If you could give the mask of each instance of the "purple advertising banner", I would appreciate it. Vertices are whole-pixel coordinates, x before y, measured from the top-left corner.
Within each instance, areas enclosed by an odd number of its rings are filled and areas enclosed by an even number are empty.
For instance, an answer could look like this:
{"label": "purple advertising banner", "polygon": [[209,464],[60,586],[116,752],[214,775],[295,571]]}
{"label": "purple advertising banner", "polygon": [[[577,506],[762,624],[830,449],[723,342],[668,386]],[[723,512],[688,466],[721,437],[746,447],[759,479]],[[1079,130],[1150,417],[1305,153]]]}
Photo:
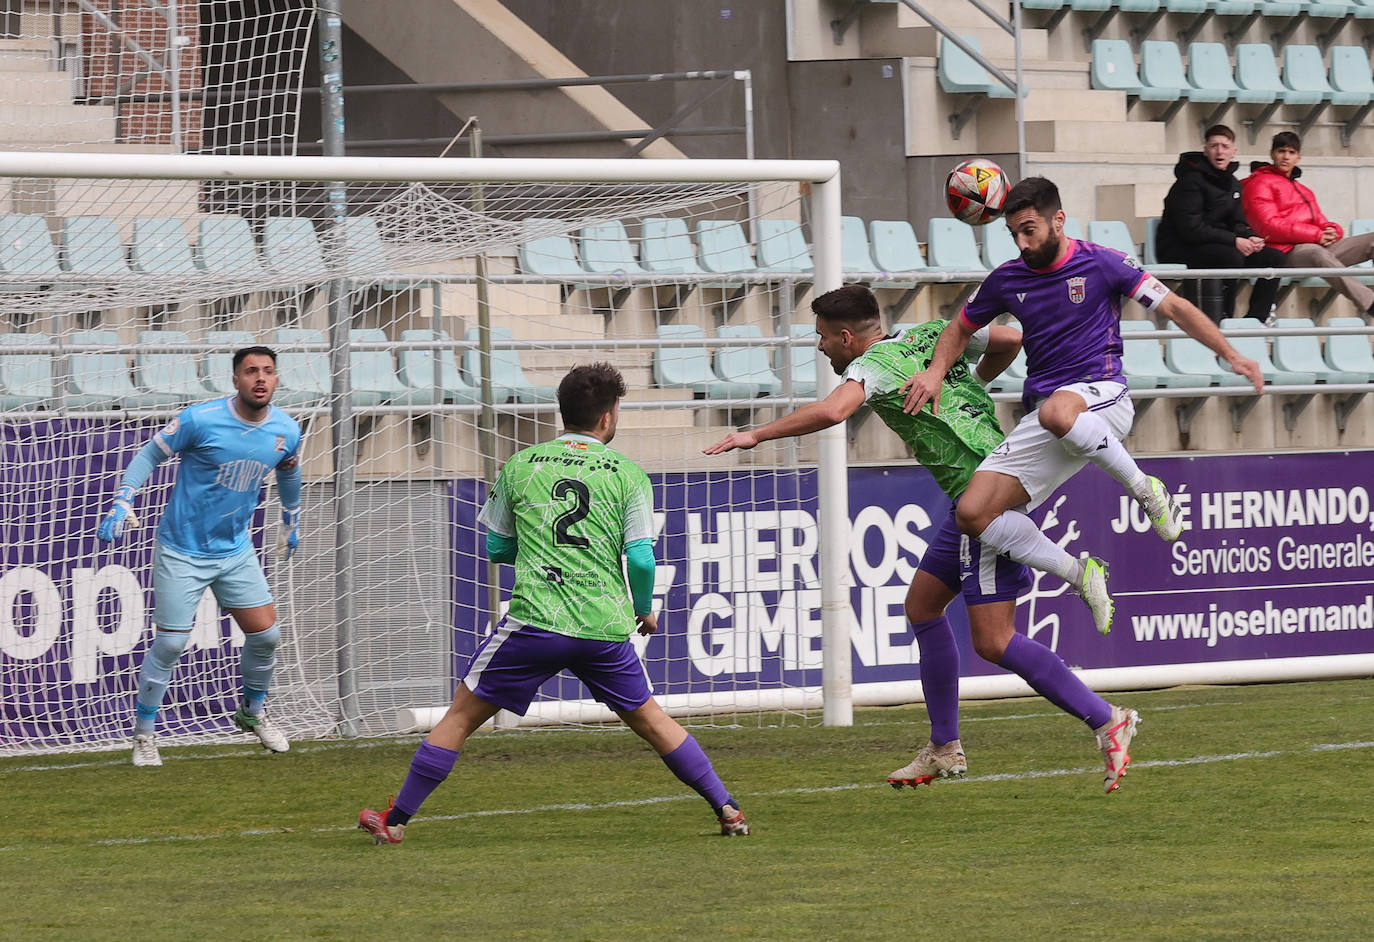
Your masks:
{"label": "purple advertising banner", "polygon": [[[1186,528],[1178,543],[1165,544],[1117,483],[1093,466],[1081,471],[1033,514],[1045,533],[1075,555],[1090,553],[1107,561],[1117,609],[1112,634],[1098,635],[1084,603],[1057,577],[1040,573],[1018,606],[1018,630],[1054,649],[1074,668],[1103,668],[1362,653],[1374,651],[1374,516],[1366,483],[1374,478],[1374,452],[1268,456],[1250,455],[1147,459],[1141,465],[1171,486],[1185,512]],[[652,476],[661,521],[656,595],[661,631],[644,646],[645,666],[659,695],[820,684],[820,603],[817,550],[819,542],[815,472],[738,472]],[[902,609],[907,583],[950,502],[919,466],[849,470],[849,561],[853,681],[865,683],[919,679],[917,651]],[[480,542],[472,536],[481,495],[475,482],[457,482],[454,493],[455,550],[455,625],[459,660],[472,651],[485,624]],[[962,602],[950,607],[965,676],[1001,672],[972,653]],[[580,685],[563,679],[544,688],[546,696],[584,698]],[[502,567],[503,593],[509,590],[510,567]]]}
{"label": "purple advertising banner", "polygon": [[[175,467],[164,464],[138,497],[136,513],[148,523],[130,532],[115,546],[100,545],[94,534],[112,498],[123,468],[159,425],[66,419],[0,423],[0,745],[21,743],[58,745],[121,737],[131,728],[135,691],[134,671],[151,639],[153,595],[151,560],[155,529],[170,489]],[[211,601],[201,606],[189,649],[182,659],[159,721],[159,731],[171,735],[226,728],[238,694],[238,634]]]}

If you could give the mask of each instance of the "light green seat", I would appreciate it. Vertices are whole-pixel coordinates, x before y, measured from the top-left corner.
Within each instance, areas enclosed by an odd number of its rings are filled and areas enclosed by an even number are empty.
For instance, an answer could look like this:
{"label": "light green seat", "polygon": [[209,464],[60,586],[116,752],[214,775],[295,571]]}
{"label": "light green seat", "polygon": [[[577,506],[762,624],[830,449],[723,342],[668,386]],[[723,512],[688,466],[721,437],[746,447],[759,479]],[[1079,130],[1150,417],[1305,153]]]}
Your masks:
{"label": "light green seat", "polygon": [[[1087,241],[1119,251],[1131,258],[1137,265],[1143,265],[1135,243],[1125,223],[1119,220],[1092,220],[1087,223]],[[1157,263],[1150,267],[1152,271],[1177,271],[1186,269],[1186,265],[1178,263]]]}
{"label": "light green seat", "polygon": [[[752,385],[756,387],[757,395],[777,395],[783,385],[771,368],[767,348],[761,346],[722,346],[716,348],[714,364],[716,374],[725,382]],[[721,339],[762,338],[760,328],[755,325],[720,326],[716,335]]]}
{"label": "light green seat", "polygon": [[1175,372],[1165,362],[1162,345],[1159,340],[1150,338],[1133,338],[1129,335],[1135,331],[1156,329],[1153,323],[1143,320],[1121,320],[1120,325],[1123,338],[1123,370],[1130,387],[1135,389],[1204,387],[1211,386],[1211,374],[1187,374]]}
{"label": "light green seat", "polygon": [[22,214],[0,214],[0,292],[35,291],[53,283],[63,273],[45,218],[36,215]]}
{"label": "light green seat", "polygon": [[1152,100],[1157,93],[1152,89],[1148,89],[1142,84],[1130,44],[1125,39],[1093,39],[1090,56],[1090,86],[1095,89],[1119,91],[1131,96]]}
{"label": "light green seat", "polygon": [[[1297,105],[1316,105],[1331,99],[1335,93],[1327,80],[1322,52],[1318,47],[1310,45],[1285,45],[1282,55],[1282,81],[1288,91],[1284,98],[1285,103]],[[1340,104],[1347,104],[1343,99]]]}
{"label": "light green seat", "polygon": [[644,219],[641,224],[640,259],[645,270],[652,273],[674,275],[699,275],[704,273],[696,258],[697,254],[688,232],[685,221],[675,217],[650,217]]}
{"label": "light green seat", "polygon": [[[1263,337],[1229,337],[1228,340],[1237,351],[1257,362],[1267,383],[1275,386],[1310,385],[1317,381],[1314,373],[1279,368],[1270,358],[1267,339]],[[1224,331],[1234,329],[1253,328],[1258,326],[1255,320],[1248,318],[1223,318],[1218,325]],[[1229,367],[1221,364],[1221,369],[1229,371]]]}
{"label": "light green seat", "polygon": [[1020,252],[1009,229],[997,220],[983,227],[982,261],[991,270],[1006,262],[1020,257]]}
{"label": "light green seat", "polygon": [[326,280],[328,275],[322,249],[314,227],[309,219],[298,217],[269,217],[263,221],[263,237],[262,254],[265,265],[272,274],[291,278],[299,283],[310,284]]}
{"label": "light green seat", "polygon": [[[164,398],[164,404],[184,406],[207,398],[207,390],[200,377],[196,354],[190,353],[153,352],[136,351],[134,373],[138,386],[149,393]],[[190,343],[189,335],[182,331],[170,330],[149,330],[140,332],[138,339],[139,344]]]}
{"label": "light green seat", "polygon": [[1165,342],[1165,361],[1169,369],[1176,373],[1205,376],[1209,378],[1209,385],[1224,386],[1245,386],[1250,384],[1246,378],[1221,367],[1215,354],[1200,342],[1190,337],[1168,338]]}
{"label": "light green seat", "polygon": [[[362,350],[352,349],[350,353],[350,380],[351,400],[354,406],[365,407],[384,404],[409,405],[431,404],[433,400],[433,389],[423,390],[414,389],[401,382],[396,373],[392,354],[388,349]],[[356,328],[349,331],[350,342],[383,343],[388,341],[385,331],[379,328]]]}
{"label": "light green seat", "polygon": [[872,256],[867,231],[863,220],[859,217],[846,215],[841,217],[841,270],[847,274],[875,272],[877,268]]}
{"label": "light green seat", "polygon": [[[815,340],[816,336],[814,325],[809,323],[791,323],[789,327],[788,335],[793,338],[804,338],[812,342],[805,345],[791,345],[790,350],[791,363],[790,376],[793,395],[799,397],[809,397],[815,394],[817,387],[817,364],[819,355]],[[775,357],[775,366],[781,376],[784,369],[783,352],[780,348]]]}
{"label": "light green seat", "polygon": [[1176,43],[1170,41],[1146,40],[1141,45],[1139,75],[1142,88],[1153,90],[1154,94],[1141,96],[1153,100],[1173,101],[1182,98],[1188,98],[1191,87],[1185,76],[1179,51]]}
{"label": "light green seat", "polygon": [[131,275],[125,248],[119,233],[116,221],[112,217],[96,216],[77,216],[63,218],[60,238],[61,242],[63,267],[69,273],[104,279],[118,279]]}
{"label": "light green seat", "polygon": [[636,256],[623,222],[611,220],[582,227],[577,235],[583,266],[587,272],[599,274],[615,274],[636,275],[645,273]]}
{"label": "light green seat", "polygon": [[[1330,62],[1329,79],[1334,92],[1342,97],[1333,99],[1333,103],[1362,105],[1374,99],[1374,84],[1369,57],[1362,46],[1331,46],[1330,51]],[[1374,5],[1359,8],[1369,10],[1374,18]]]}
{"label": "light green seat", "polygon": [[[1374,380],[1374,354],[1371,350],[1371,339],[1369,335],[1331,335],[1326,338],[1324,360],[1331,369],[1347,373],[1365,375],[1369,380]],[[1328,327],[1363,327],[1368,326],[1364,318],[1352,316],[1330,317],[1327,322]]]}
{"label": "light green seat", "polygon": [[192,279],[200,273],[194,263],[183,222],[180,218],[139,217],[134,220],[130,248],[130,266],[134,272],[172,279]]}
{"label": "light green seat", "polygon": [[200,218],[197,228],[197,242],[191,256],[197,269],[214,278],[232,281],[261,281],[266,275],[248,220],[233,215]]}
{"label": "light green seat", "polygon": [[49,406],[56,397],[51,356],[46,353],[23,353],[23,347],[49,345],[53,339],[45,333],[36,332],[24,334],[0,333],[0,410],[26,410]]}
{"label": "light green seat", "polygon": [[[871,251],[876,270],[887,275],[928,270],[928,266],[912,226],[905,220],[872,220],[869,225]],[[909,289],[914,287],[918,282],[897,280],[883,282],[882,287]]]}
{"label": "light green seat", "polygon": [[700,266],[709,273],[725,274],[752,273],[759,270],[741,224],[732,220],[700,220],[696,229]]}
{"label": "light green seat", "polygon": [[[328,351],[277,351],[277,369],[279,385],[273,402],[284,408],[316,404],[328,398],[332,390],[331,375]],[[274,334],[274,342],[279,345],[310,343],[324,343],[326,339],[322,331],[302,328],[278,328]]]}
{"label": "light green seat", "polygon": [[[494,401],[505,402],[513,398],[520,403],[542,403],[555,402],[557,398],[556,386],[536,385],[525,376],[518,350],[511,348],[490,350],[491,373],[490,380]],[[480,350],[473,348],[464,353],[464,370],[473,380],[474,384],[480,386],[482,373]],[[490,330],[490,338],[493,343],[513,340],[510,328],[497,327]],[[466,340],[474,342],[480,340],[480,328],[469,328],[466,334]]]}
{"label": "light green seat", "polygon": [[758,267],[760,271],[783,273],[811,273],[814,269],[812,257],[799,224],[792,220],[770,219],[765,218],[756,221]]}
{"label": "light green seat", "polygon": [[[1004,99],[1014,97],[1014,92],[991,76],[982,65],[945,37],[941,37],[937,67],[937,79],[942,90],[952,94],[982,94],[989,98]],[[960,39],[981,54],[980,44],[976,38],[968,35],[960,35]]]}
{"label": "light green seat", "polygon": [[[663,347],[655,350],[653,360],[653,376],[655,384],[661,388],[689,388],[699,397],[714,399],[738,399],[753,398],[757,393],[757,387],[751,384],[723,381],[712,369],[708,350],[703,341],[700,345]],[[704,333],[700,327],[690,324],[658,325],[656,331],[658,338],[666,340],[704,340]]]}
{"label": "light green seat", "polygon": [[1235,78],[1239,87],[1254,94],[1249,100],[1270,102],[1281,101],[1287,102],[1290,92],[1280,79],[1273,49],[1266,43],[1242,43],[1235,47]]}
{"label": "light green seat", "polygon": [[518,245],[517,254],[520,270],[525,273],[544,276],[563,285],[564,292],[593,287],[584,281],[587,272],[577,258],[572,238],[560,231],[547,231],[564,229],[568,225],[559,219],[531,218],[524,221],[525,228],[533,234]]}
{"label": "light green seat", "polygon": [[[206,332],[205,343],[221,345],[225,350],[209,353],[203,358],[204,378],[205,385],[214,393],[221,395],[236,395],[232,382],[233,369],[232,357],[235,350],[254,345],[257,343],[251,332],[240,330],[214,330]],[[280,389],[273,399],[277,405],[282,406],[285,400]],[[281,364],[279,354],[278,367],[279,373]]]}
{"label": "light green seat", "polygon": [[1234,100],[1246,101],[1235,81],[1226,45],[1215,42],[1191,42],[1188,48],[1187,82],[1196,90],[1190,94],[1190,99],[1196,101],[1222,102]]}
{"label": "light green seat", "polygon": [[[1334,367],[1323,354],[1321,337],[1315,335],[1287,334],[1281,333],[1274,338],[1273,351],[1273,362],[1279,370],[1298,373],[1313,373],[1318,383],[1337,384],[1353,384],[1370,382],[1370,372],[1363,370],[1345,370]],[[1285,318],[1276,318],[1274,327],[1281,329],[1313,328],[1314,322],[1308,318]],[[1333,340],[1350,339],[1362,341],[1366,352],[1370,349],[1366,338],[1328,336],[1327,341],[1328,346]]]}
{"label": "light green seat", "polygon": [[[175,404],[181,400],[175,396],[138,390],[131,381],[129,367],[124,353],[112,350],[108,352],[86,352],[70,354],[68,361],[68,390],[65,400],[68,407],[81,410],[129,409],[147,408]],[[90,330],[73,333],[69,339],[72,344],[98,345],[116,347],[121,343],[118,332],[109,330]]]}
{"label": "light green seat", "polygon": [[929,262],[939,270],[954,271],[986,271],[987,267],[982,260],[972,227],[952,218],[935,217],[929,221],[927,246]]}
{"label": "light green seat", "polygon": [[[481,388],[471,384],[462,376],[453,350],[404,349],[399,352],[399,379],[413,390],[411,401],[418,403],[431,403],[439,400],[458,403],[474,403],[480,401]],[[451,339],[446,331],[440,330],[436,338],[435,331],[427,329],[402,330],[402,341],[417,342]],[[435,388],[435,371],[436,355],[439,368],[439,387]]]}

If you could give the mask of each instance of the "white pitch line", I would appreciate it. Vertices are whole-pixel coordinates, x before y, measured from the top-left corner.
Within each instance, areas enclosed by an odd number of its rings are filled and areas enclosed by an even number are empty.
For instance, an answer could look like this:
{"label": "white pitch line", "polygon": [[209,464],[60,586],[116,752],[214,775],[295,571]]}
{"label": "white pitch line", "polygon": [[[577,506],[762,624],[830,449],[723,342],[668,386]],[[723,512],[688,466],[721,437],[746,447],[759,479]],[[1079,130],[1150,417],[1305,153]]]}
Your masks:
{"label": "white pitch line", "polygon": [[[697,795],[684,792],[668,796],[594,803],[561,803],[525,808],[479,810],[449,815],[422,816],[416,819],[426,822],[449,822],[480,818],[564,812],[600,811],[699,800]],[[1317,752],[1374,748],[1374,740],[1317,744],[1298,750],[1271,750],[1132,762],[1133,769],[1178,767],[1255,759],[1263,759]],[[105,839],[89,842],[86,847],[138,845],[184,842],[201,842],[233,838],[276,835],[295,833],[291,828],[247,829],[230,834],[173,835],[158,837]],[[967,784],[1053,778],[1100,772],[1100,768],[1095,766],[971,776],[955,781]],[[779,797],[793,795],[822,794],[880,787],[878,782],[870,782],[827,786],[803,787],[746,793],[749,798]],[[308,833],[334,833],[355,830],[357,825],[313,828]],[[24,847],[2,846],[0,852],[22,851]]]}

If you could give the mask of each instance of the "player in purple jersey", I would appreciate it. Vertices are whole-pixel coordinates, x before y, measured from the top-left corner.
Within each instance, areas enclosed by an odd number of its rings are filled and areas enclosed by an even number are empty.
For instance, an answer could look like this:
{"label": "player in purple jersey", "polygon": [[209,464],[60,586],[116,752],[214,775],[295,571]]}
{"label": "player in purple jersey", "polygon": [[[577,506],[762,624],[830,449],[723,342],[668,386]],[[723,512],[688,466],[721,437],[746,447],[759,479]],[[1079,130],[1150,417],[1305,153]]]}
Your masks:
{"label": "player in purple jersey", "polygon": [[1028,366],[1022,401],[1027,413],[1005,442],[988,456],[974,474],[957,507],[959,529],[1005,555],[1066,579],[1088,603],[1100,633],[1110,631],[1114,606],[1107,590],[1105,564],[1097,558],[1076,559],[1042,533],[1027,514],[1090,460],[1116,479],[1141,503],[1160,537],[1176,541],[1182,530],[1181,511],[1161,481],[1142,472],[1120,442],[1130,431],[1134,414],[1121,365],[1120,299],[1131,298],[1172,320],[1190,336],[1204,343],[1263,394],[1263,379],[1258,364],[1238,353],[1199,309],[1172,292],[1120,252],[1063,236],[1065,217],[1056,185],[1042,177],[1031,177],[1011,188],[1003,212],[1021,255],[994,270],[943,333],[927,370],[914,376],[906,386],[905,411],[915,414],[928,403],[936,410],[943,375],[964,350],[973,332],[1005,311],[1020,319]]}

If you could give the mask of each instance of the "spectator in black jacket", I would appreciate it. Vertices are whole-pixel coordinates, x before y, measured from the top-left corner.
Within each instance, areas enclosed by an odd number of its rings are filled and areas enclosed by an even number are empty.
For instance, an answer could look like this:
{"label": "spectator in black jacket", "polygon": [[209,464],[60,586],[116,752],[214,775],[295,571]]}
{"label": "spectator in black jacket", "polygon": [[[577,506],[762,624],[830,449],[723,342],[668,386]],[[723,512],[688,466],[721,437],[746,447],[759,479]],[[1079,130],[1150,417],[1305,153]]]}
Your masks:
{"label": "spectator in black jacket", "polygon": [[[1246,221],[1242,208],[1240,184],[1235,175],[1238,166],[1234,132],[1226,125],[1216,125],[1205,131],[1203,151],[1183,153],[1174,169],[1176,180],[1165,198],[1162,216],[1156,235],[1156,255],[1160,261],[1182,263],[1194,268],[1279,268],[1287,262],[1283,252],[1267,246]],[[1233,314],[1238,280],[1201,279],[1198,305],[1214,322]],[[1258,280],[1250,294],[1247,315],[1264,323],[1270,315],[1279,285],[1278,278]]]}

